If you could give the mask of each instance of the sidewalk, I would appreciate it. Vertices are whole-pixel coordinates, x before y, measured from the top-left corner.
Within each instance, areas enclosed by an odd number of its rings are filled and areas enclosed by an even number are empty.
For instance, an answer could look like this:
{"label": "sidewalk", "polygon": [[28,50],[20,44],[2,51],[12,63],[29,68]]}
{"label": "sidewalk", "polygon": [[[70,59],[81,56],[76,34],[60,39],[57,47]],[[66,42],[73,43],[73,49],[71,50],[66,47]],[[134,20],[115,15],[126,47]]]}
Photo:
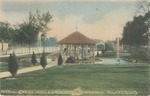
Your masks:
{"label": "sidewalk", "polygon": [[[40,66],[35,66],[27,68],[19,69],[17,73],[17,75],[20,74],[26,73],[38,70],[42,70],[43,69],[42,66],[38,65]],[[7,72],[0,72],[0,78],[8,77],[11,76],[10,72],[6,71]],[[50,64],[46,64],[48,65],[44,68],[46,69],[57,65],[57,60],[53,62],[51,62]]]}

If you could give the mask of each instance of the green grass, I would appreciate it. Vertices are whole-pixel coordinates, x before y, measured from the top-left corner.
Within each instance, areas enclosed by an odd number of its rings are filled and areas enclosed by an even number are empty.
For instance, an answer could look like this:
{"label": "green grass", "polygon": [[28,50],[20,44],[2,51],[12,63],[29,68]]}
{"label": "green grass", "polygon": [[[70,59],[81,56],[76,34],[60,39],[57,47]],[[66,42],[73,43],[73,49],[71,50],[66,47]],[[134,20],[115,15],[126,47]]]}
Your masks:
{"label": "green grass", "polygon": [[[30,62],[18,62],[19,69],[30,67],[32,67],[33,65],[32,63]],[[8,71],[8,62],[2,62],[0,65],[0,72]],[[41,65],[38,63],[35,65],[33,66]]]}
{"label": "green grass", "polygon": [[148,62],[149,61],[145,56],[143,52],[138,50],[133,50],[135,51],[130,51],[130,54],[132,55],[128,56],[124,56],[121,58],[132,60],[138,60],[142,62]]}
{"label": "green grass", "polygon": [[58,66],[47,69],[19,75],[17,79],[13,80],[3,79],[1,81],[1,89],[4,90],[73,90],[79,87],[83,90],[91,90],[95,91],[106,90],[133,90],[138,92],[138,94],[148,94],[148,90],[150,85],[149,72],[150,74],[150,65],[146,64],[127,64],[125,65],[67,65],[62,68],[58,67]]}
{"label": "green grass", "polygon": [[8,63],[6,62],[4,62],[0,64],[0,72],[7,71],[8,69],[7,65],[8,67]]}
{"label": "green grass", "polygon": [[[31,63],[31,60],[32,54],[29,55],[17,56],[18,63],[19,67],[19,69],[24,68],[30,67],[34,65]],[[2,63],[0,65],[0,72],[8,71],[8,58],[10,57],[1,57],[0,60]],[[37,53],[39,54],[36,54],[36,59],[40,59],[41,55],[41,53]],[[19,61],[22,59],[28,59],[28,61]],[[50,53],[46,53],[46,56],[50,56]],[[39,65],[40,65],[39,62],[34,66]]]}

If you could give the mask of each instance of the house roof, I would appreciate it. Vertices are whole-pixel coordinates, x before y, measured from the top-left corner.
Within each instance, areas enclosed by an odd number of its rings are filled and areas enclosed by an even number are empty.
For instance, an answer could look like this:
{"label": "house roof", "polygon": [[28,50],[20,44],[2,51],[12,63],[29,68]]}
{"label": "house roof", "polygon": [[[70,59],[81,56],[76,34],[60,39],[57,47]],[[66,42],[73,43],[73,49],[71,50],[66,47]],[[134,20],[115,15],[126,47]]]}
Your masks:
{"label": "house roof", "polygon": [[77,31],[75,32],[74,32],[63,39],[59,41],[59,44],[95,44],[94,40],[91,39],[81,33]]}

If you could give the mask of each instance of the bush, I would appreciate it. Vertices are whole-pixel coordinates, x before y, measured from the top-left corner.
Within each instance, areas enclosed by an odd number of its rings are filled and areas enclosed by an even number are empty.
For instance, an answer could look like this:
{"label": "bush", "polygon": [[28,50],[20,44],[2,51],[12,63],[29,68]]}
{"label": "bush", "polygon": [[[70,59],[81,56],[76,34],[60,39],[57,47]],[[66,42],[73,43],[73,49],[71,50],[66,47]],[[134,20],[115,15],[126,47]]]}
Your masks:
{"label": "bush", "polygon": [[34,51],[32,55],[32,60],[31,61],[34,66],[37,62],[36,57]]}
{"label": "bush", "polygon": [[13,52],[13,56],[11,53],[8,60],[8,70],[12,75],[14,78],[16,76],[18,68],[18,64],[15,54]]}
{"label": "bush", "polygon": [[44,70],[45,66],[46,68],[47,62],[45,57],[45,53],[42,53],[42,56],[40,60],[40,63]]}
{"label": "bush", "polygon": [[115,58],[116,57],[116,53],[114,52],[106,52],[102,54],[98,57],[102,57],[111,58]]}
{"label": "bush", "polygon": [[136,60],[144,62],[148,62],[149,61],[146,57],[144,52],[137,50],[133,50],[135,51],[130,51],[130,54],[132,54],[128,56],[124,56],[122,57],[132,62],[132,60]]}
{"label": "bush", "polygon": [[58,65],[61,66],[63,62],[63,61],[61,53],[59,53],[58,61]]}
{"label": "bush", "polygon": [[75,61],[73,57],[71,56],[67,58],[66,63],[75,63]]}

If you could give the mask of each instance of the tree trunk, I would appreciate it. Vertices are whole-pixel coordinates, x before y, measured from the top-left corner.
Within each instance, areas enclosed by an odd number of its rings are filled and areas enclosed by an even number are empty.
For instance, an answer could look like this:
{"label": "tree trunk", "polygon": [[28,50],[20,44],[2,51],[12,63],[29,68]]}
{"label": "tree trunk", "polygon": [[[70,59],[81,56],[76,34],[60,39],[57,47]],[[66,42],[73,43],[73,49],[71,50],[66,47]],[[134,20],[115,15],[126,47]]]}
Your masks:
{"label": "tree trunk", "polygon": [[3,51],[3,42],[1,42],[2,46],[1,50]]}
{"label": "tree trunk", "polygon": [[31,45],[29,42],[29,53],[30,55],[31,48],[30,44]]}

